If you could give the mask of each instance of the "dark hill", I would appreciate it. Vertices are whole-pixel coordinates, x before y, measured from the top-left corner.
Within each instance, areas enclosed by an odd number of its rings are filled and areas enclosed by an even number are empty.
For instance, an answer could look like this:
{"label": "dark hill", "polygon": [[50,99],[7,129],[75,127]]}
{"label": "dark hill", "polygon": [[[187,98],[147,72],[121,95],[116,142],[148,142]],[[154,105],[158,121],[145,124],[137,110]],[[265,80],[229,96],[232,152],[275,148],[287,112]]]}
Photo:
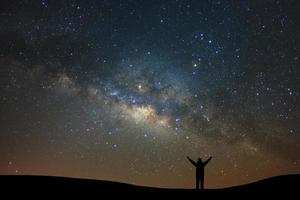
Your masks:
{"label": "dark hill", "polygon": [[279,194],[288,195],[297,194],[300,189],[300,175],[287,175],[274,177],[262,180],[249,184],[226,188],[220,189],[208,189],[202,192],[196,191],[193,189],[167,189],[147,187],[109,181],[96,180],[72,178],[45,176],[25,176],[21,175],[15,176],[0,176],[1,192],[2,195],[7,194],[11,196],[18,195],[18,196],[27,197],[35,196],[39,197],[59,196],[62,194],[68,197],[77,197],[80,195],[88,196],[93,195],[99,196],[99,197],[108,195],[112,197],[122,195],[138,196],[141,195],[144,197],[151,197],[170,196],[177,197],[200,196],[198,197],[221,195],[232,195],[241,194],[246,196],[253,195],[271,194],[274,195]]}

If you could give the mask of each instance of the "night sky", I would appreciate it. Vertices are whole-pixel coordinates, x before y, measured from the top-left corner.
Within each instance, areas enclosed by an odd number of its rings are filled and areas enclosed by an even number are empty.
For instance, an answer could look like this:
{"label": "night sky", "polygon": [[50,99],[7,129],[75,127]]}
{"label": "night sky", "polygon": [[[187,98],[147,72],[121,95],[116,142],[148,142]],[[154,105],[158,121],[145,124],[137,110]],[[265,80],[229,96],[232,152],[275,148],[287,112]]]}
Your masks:
{"label": "night sky", "polygon": [[117,181],[148,186],[194,188],[194,167],[186,160],[187,155],[193,159],[213,157],[206,169],[206,187],[216,188],[242,184],[273,176],[300,172],[300,90],[300,2],[296,0],[272,1],[249,0],[229,1],[169,0],[164,1],[126,0],[66,0],[62,1],[40,0],[32,1],[28,0],[0,2],[0,174],[27,174],[75,177]]}

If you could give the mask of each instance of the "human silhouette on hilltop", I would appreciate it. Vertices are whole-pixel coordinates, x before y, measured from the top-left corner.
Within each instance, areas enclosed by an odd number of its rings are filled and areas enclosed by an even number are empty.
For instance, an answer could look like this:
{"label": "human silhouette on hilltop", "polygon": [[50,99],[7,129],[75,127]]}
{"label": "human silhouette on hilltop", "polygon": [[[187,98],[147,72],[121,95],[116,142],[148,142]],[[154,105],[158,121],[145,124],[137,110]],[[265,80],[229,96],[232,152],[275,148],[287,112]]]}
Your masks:
{"label": "human silhouette on hilltop", "polygon": [[196,190],[199,190],[199,180],[201,180],[201,190],[205,189],[204,188],[204,168],[207,164],[212,158],[213,157],[208,158],[204,163],[201,158],[198,158],[198,161],[196,162],[192,160],[192,159],[187,156],[187,158],[196,168]]}

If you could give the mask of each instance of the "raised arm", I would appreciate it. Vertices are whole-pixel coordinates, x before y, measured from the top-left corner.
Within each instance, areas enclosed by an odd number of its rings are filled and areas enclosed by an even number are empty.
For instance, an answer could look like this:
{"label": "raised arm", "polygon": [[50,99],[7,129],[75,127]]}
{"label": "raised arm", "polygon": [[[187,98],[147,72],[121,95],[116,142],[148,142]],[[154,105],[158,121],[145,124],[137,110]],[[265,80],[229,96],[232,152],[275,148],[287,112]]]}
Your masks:
{"label": "raised arm", "polygon": [[196,162],[191,159],[187,156],[187,159],[195,166],[196,166]]}
{"label": "raised arm", "polygon": [[209,157],[203,164],[204,166],[208,164],[208,163],[212,158],[213,157]]}

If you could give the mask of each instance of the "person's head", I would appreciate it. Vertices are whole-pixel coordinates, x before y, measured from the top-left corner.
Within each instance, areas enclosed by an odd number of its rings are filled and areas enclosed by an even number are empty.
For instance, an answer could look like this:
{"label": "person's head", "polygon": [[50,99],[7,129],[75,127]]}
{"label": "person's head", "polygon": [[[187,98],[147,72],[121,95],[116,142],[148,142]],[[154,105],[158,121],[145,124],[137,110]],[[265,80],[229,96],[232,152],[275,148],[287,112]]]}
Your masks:
{"label": "person's head", "polygon": [[199,157],[197,162],[199,163],[203,163],[201,157],[200,159]]}

